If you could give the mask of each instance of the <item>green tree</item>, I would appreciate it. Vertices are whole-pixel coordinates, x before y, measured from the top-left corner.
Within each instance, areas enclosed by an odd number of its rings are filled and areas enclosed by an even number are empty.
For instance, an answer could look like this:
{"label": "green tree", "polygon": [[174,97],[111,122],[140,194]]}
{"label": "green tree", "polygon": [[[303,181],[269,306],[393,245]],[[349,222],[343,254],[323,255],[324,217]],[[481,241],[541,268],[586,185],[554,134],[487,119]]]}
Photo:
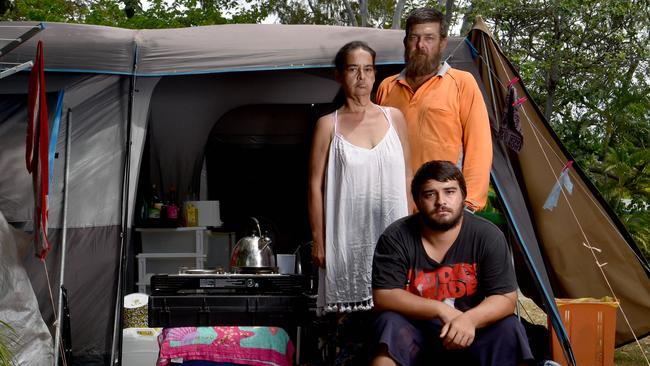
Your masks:
{"label": "green tree", "polygon": [[650,259],[650,214],[650,169],[648,165],[648,150],[650,143],[650,82],[647,62],[650,58],[650,0],[617,2],[586,0],[519,1],[515,0],[481,1],[465,4],[469,16],[481,14],[491,27],[503,50],[519,68],[524,81],[535,100],[543,108],[545,116],[579,164],[585,169],[608,202],[625,224],[636,241]]}
{"label": "green tree", "polygon": [[112,26],[137,29],[172,28],[231,23],[257,23],[267,17],[268,9],[264,2],[256,3],[252,1],[249,3],[232,0],[175,0],[171,2],[163,0],[152,0],[144,10],[139,0],[124,0],[120,2],[113,0],[82,0],[78,1],[62,0],[16,0],[5,7],[8,9],[0,19],[7,20],[30,20],[81,23]]}

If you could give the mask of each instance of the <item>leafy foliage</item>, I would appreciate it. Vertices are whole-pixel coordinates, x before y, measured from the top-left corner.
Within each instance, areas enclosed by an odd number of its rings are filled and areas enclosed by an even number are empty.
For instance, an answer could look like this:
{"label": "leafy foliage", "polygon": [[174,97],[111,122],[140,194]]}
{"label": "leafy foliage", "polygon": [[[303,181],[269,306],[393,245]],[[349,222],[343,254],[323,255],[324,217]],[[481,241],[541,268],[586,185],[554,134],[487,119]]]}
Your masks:
{"label": "leafy foliage", "polygon": [[650,82],[648,65],[650,58],[650,0],[618,2],[587,0],[518,1],[514,0],[490,1],[471,1],[471,15],[481,14],[492,27],[495,36],[505,52],[519,68],[528,89],[543,109],[547,118],[577,162],[586,170],[609,204],[620,217],[646,256],[650,258],[650,183],[649,151],[650,143]]}
{"label": "leafy foliage", "polygon": [[17,344],[16,340],[18,337],[14,329],[8,324],[0,319],[0,365],[5,366],[11,366],[15,365],[14,354],[14,349]]}
{"label": "leafy foliage", "polygon": [[0,19],[5,20],[30,20],[94,24],[136,29],[175,28],[217,24],[238,23],[258,23],[268,16],[268,9],[264,2],[227,0],[153,0],[147,3],[148,7],[144,8],[138,0],[81,0],[77,1],[63,0],[15,0],[14,4],[9,9]]}

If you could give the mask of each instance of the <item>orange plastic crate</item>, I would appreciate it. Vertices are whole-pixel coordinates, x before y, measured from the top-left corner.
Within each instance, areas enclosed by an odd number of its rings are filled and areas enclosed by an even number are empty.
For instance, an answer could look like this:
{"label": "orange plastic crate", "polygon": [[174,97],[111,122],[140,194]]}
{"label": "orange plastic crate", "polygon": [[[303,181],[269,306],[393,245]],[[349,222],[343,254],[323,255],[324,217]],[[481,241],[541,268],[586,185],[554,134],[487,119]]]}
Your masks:
{"label": "orange plastic crate", "polygon": [[[609,298],[598,299],[588,298],[581,299],[556,299],[560,316],[565,326],[578,366],[614,366],[614,361],[616,314],[618,303]],[[551,350],[553,360],[565,366],[569,364],[565,358],[555,332],[549,324],[551,331]]]}

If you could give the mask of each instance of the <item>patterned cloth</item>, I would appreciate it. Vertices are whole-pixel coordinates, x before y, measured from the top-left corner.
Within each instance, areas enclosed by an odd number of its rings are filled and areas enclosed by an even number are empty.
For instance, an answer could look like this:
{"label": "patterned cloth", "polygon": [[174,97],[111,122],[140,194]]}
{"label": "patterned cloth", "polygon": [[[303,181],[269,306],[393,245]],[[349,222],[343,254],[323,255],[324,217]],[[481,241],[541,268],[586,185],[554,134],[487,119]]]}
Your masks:
{"label": "patterned cloth", "polygon": [[240,365],[261,366],[293,366],[293,359],[294,347],[288,335],[283,329],[275,327],[249,327],[227,326],[215,326],[211,327],[189,327],[167,328],[163,330],[158,339],[160,347],[158,366],[165,366],[173,362],[181,362],[191,360],[202,360],[214,362],[227,362]]}

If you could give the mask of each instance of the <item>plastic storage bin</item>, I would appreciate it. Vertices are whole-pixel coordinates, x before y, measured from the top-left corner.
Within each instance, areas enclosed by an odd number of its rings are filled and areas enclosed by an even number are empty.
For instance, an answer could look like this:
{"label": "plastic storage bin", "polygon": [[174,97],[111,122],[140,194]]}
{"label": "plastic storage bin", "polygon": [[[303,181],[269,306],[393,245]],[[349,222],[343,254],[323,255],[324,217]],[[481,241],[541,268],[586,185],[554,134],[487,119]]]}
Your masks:
{"label": "plastic storage bin", "polygon": [[129,328],[123,330],[122,366],[136,366],[155,365],[158,359],[159,347],[157,338],[161,331],[161,328]]}
{"label": "plastic storage bin", "polygon": [[[569,338],[578,366],[586,365],[591,366],[614,366],[616,315],[618,303],[607,297],[602,299],[585,298],[579,299],[555,299],[559,312],[568,334]],[[549,324],[551,331],[551,349],[553,360],[563,365],[568,365],[555,332]]]}

